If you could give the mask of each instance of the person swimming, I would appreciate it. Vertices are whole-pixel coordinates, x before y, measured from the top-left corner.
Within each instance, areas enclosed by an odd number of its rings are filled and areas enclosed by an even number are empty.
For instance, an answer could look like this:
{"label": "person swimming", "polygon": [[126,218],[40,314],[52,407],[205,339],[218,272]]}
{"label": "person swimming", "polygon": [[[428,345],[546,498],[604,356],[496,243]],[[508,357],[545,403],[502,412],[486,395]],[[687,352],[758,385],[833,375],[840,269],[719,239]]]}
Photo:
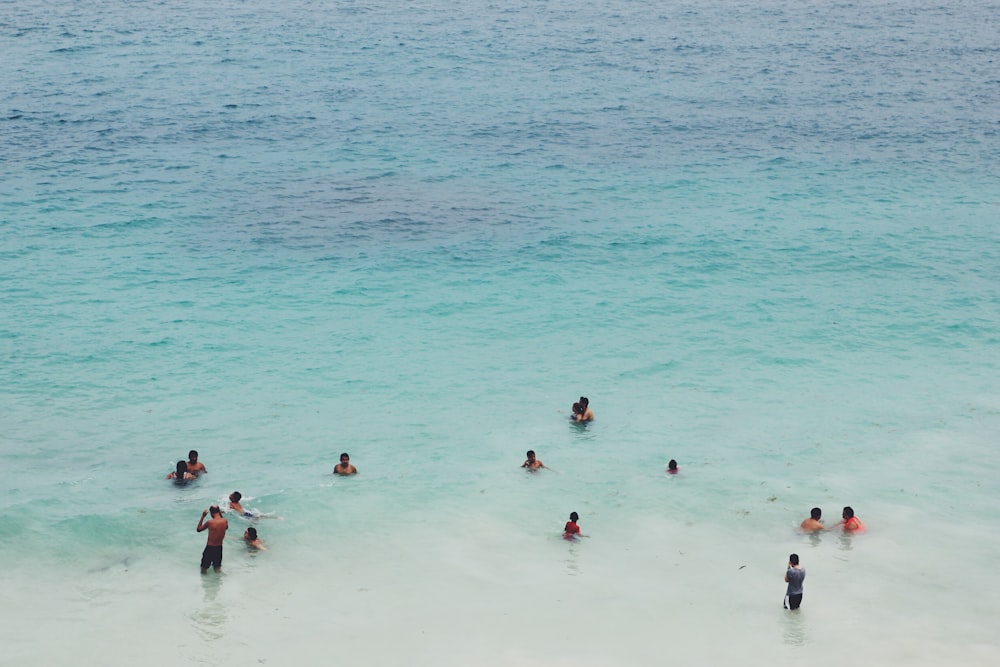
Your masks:
{"label": "person swimming", "polygon": [[578,403],[574,403],[574,421],[579,422],[589,422],[594,420],[594,413],[589,407],[589,400],[587,397],[581,396]]}
{"label": "person swimming", "polygon": [[248,527],[245,532],[243,537],[248,547],[252,550],[260,550],[262,551],[267,550],[265,546],[258,536],[257,529],[254,527]]}
{"label": "person swimming", "polygon": [[821,508],[813,507],[810,513],[810,517],[802,521],[800,525],[801,530],[808,533],[814,533],[826,529],[821,520],[822,513]]}
{"label": "person swimming", "polygon": [[676,460],[671,459],[668,464],[666,471],[669,474],[678,474],[679,470]]}
{"label": "person swimming", "polygon": [[528,450],[526,453],[526,460],[521,467],[533,472],[539,469],[547,467],[540,461],[536,457],[534,450]]}
{"label": "person swimming", "polygon": [[229,509],[248,518],[256,518],[256,514],[243,508],[240,502],[242,498],[242,493],[235,491],[229,495]]}
{"label": "person swimming", "polygon": [[579,537],[583,537],[583,535],[578,524],[579,517],[578,513],[574,511],[569,515],[569,521],[565,524],[564,529],[563,538],[569,540],[573,540]]}
{"label": "person swimming", "polygon": [[865,532],[866,528],[859,518],[856,517],[853,508],[849,506],[844,506],[842,513],[842,520],[838,522],[835,526],[843,526],[844,532],[853,533]]}

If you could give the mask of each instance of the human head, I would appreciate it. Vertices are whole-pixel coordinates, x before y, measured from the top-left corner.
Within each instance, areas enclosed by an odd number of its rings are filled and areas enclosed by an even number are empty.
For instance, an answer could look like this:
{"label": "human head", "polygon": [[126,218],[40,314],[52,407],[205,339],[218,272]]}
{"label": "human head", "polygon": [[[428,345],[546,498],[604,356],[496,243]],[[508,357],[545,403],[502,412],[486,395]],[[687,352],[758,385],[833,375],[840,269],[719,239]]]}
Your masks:
{"label": "human head", "polygon": [[811,518],[815,520],[819,520],[821,517],[821,509],[817,507],[815,507],[811,509]]}
{"label": "human head", "polygon": [[569,515],[570,521],[574,522],[578,521],[579,517],[576,511],[572,512],[571,511],[570,517]]}
{"label": "human head", "polygon": [[245,532],[245,538],[246,538],[252,541],[258,539],[257,530],[253,527],[248,527]]}
{"label": "human head", "polygon": [[197,462],[199,454],[196,450],[190,450],[189,453],[189,460],[193,463]]}
{"label": "human head", "polygon": [[529,450],[526,452],[526,456],[528,460],[532,460],[535,459],[536,455],[534,451],[535,450]]}
{"label": "human head", "polygon": [[789,557],[789,561],[793,566],[797,566],[799,563],[799,557],[798,555],[793,553]]}
{"label": "human head", "polygon": [[178,479],[183,479],[185,474],[187,474],[188,470],[187,461],[179,460],[176,465],[176,470],[175,474]]}
{"label": "human head", "polygon": [[236,491],[232,492],[229,497],[230,502],[235,502],[237,503],[241,501],[242,495],[240,492]]}
{"label": "human head", "polygon": [[845,520],[850,519],[854,517],[854,510],[849,506],[844,506],[842,515]]}
{"label": "human head", "polygon": [[678,466],[676,460],[672,459],[668,462],[668,469],[671,470],[677,470]]}
{"label": "human head", "polygon": [[350,458],[348,453],[344,452],[346,453],[341,453],[340,458],[341,463],[345,463],[349,462]]}
{"label": "human head", "polygon": [[221,510],[218,505],[212,505],[209,509],[210,513],[213,517],[217,515],[221,515]]}
{"label": "human head", "polygon": [[587,397],[581,396],[579,400],[579,402],[582,408],[585,409],[589,406],[589,400]]}

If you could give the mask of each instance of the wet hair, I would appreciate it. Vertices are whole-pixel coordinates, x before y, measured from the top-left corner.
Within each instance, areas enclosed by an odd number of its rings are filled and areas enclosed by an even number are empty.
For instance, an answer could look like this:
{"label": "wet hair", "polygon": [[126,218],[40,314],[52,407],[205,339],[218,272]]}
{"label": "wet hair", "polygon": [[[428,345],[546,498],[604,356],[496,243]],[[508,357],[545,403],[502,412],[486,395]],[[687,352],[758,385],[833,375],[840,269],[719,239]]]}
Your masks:
{"label": "wet hair", "polygon": [[676,460],[672,459],[668,462],[668,469],[672,470],[676,470],[678,466]]}
{"label": "wet hair", "polygon": [[535,454],[534,450],[529,450],[526,452],[526,456],[529,458],[533,456],[535,456]]}
{"label": "wet hair", "polygon": [[579,516],[576,511],[572,512],[571,511],[570,517],[569,515],[570,521],[574,522],[578,521],[579,517]]}
{"label": "wet hair", "polygon": [[231,494],[230,494],[229,498],[231,502],[238,502],[242,499],[242,495],[239,491],[235,491]]}
{"label": "wet hair", "polygon": [[209,507],[210,513],[213,516],[217,514],[221,515],[221,510],[218,505],[213,505]]}
{"label": "wet hair", "polygon": [[792,565],[798,565],[799,563],[799,557],[798,555],[793,553],[789,556],[789,560]]}
{"label": "wet hair", "polygon": [[197,459],[198,455],[199,455],[197,451],[195,450],[190,450],[188,456],[189,459]]}
{"label": "wet hair", "polygon": [[854,509],[849,506],[845,506],[843,509],[843,514],[846,519],[854,518]]}
{"label": "wet hair", "polygon": [[256,528],[252,527],[248,527],[246,530],[247,534],[251,540],[255,540],[258,539],[257,531]]}
{"label": "wet hair", "polygon": [[177,462],[175,474],[177,479],[184,480],[184,475],[188,473],[188,467],[186,461],[181,460]]}
{"label": "wet hair", "polygon": [[345,457],[350,458],[348,453],[345,452],[340,454],[340,459],[342,459]]}
{"label": "wet hair", "polygon": [[572,410],[574,414],[581,414],[584,412],[583,408],[579,402],[575,402],[572,407]]}
{"label": "wet hair", "polygon": [[582,408],[586,409],[589,405],[589,400],[587,397],[581,396],[579,400],[579,402]]}
{"label": "wet hair", "polygon": [[812,519],[817,520],[821,519],[821,509],[818,507],[813,507],[810,513]]}

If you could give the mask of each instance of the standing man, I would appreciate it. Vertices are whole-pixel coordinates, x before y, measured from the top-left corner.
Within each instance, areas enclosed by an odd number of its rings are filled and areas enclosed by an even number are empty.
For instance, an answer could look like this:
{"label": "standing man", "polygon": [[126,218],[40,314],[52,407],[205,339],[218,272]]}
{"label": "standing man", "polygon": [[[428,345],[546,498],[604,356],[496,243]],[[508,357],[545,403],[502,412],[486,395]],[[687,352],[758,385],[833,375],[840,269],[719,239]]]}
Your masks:
{"label": "standing man", "polygon": [[799,556],[796,554],[790,554],[789,560],[784,581],[788,583],[784,605],[786,609],[792,610],[799,609],[803,595],[803,584],[806,573],[805,569],[799,566]]}
{"label": "standing man", "polygon": [[[201,573],[205,574],[210,564],[214,567],[215,572],[220,572],[221,568],[223,544],[228,526],[228,522],[222,515],[221,509],[217,505],[213,505],[203,512],[197,526],[197,532],[209,531],[206,547],[202,554],[201,567]],[[211,511],[211,517],[206,523],[205,518]]]}

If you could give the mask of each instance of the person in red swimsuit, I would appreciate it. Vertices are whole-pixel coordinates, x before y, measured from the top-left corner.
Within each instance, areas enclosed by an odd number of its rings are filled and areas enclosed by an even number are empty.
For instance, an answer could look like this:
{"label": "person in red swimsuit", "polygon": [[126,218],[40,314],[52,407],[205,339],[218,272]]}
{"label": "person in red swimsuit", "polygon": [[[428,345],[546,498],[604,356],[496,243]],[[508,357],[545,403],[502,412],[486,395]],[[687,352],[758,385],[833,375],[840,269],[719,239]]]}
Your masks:
{"label": "person in red swimsuit", "polygon": [[866,530],[864,525],[859,518],[855,516],[854,511],[849,505],[843,508],[842,515],[843,519],[835,525],[843,527],[844,532],[862,532]]}
{"label": "person in red swimsuit", "polygon": [[579,517],[576,511],[570,513],[569,519],[564,528],[563,538],[569,540],[575,539],[577,537],[583,537],[583,536],[577,523]]}

